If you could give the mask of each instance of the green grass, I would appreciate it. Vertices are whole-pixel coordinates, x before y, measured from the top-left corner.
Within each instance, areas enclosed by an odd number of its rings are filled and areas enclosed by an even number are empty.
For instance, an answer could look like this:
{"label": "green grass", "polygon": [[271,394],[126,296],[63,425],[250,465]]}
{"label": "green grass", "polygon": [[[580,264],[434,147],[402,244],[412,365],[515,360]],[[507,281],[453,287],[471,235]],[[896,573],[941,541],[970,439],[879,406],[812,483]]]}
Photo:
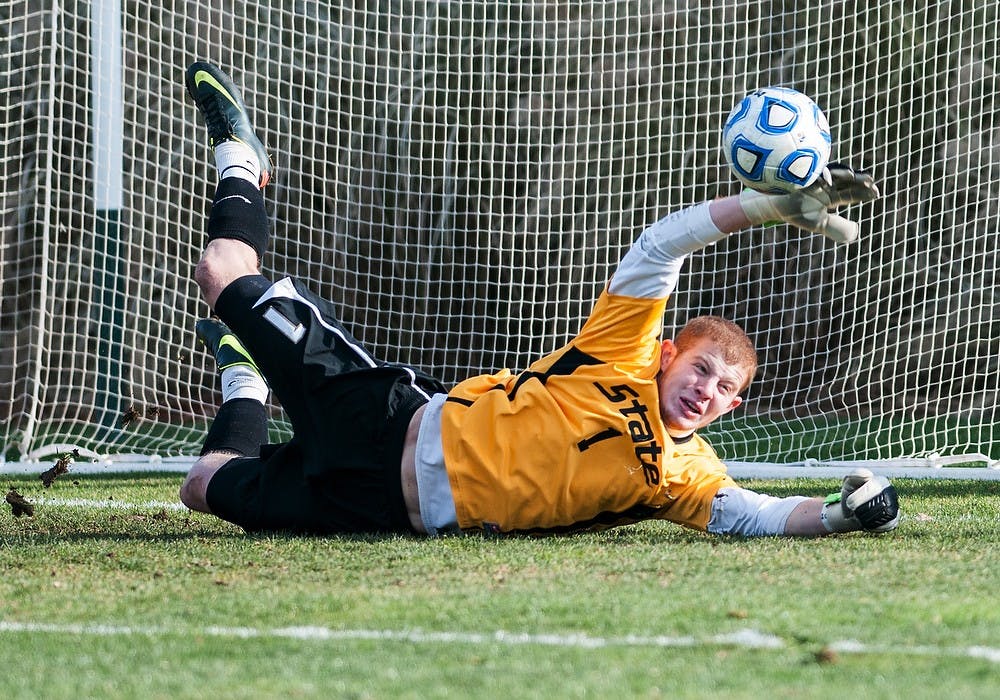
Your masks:
{"label": "green grass", "polygon": [[[14,518],[7,507],[0,514],[0,657],[5,697],[267,698],[272,697],[639,697],[689,698],[830,697],[986,698],[1000,696],[1000,482],[898,481],[906,516],[896,534],[880,537],[860,535],[814,540],[714,538],[664,523],[651,523],[598,534],[552,539],[251,537],[216,519],[158,505],[175,501],[179,475],[78,477],[69,474],[44,491],[36,478],[3,478],[37,506],[34,517]],[[835,481],[746,482],[776,495],[831,492]],[[59,505],[50,499],[109,500],[147,505],[133,509]],[[750,631],[781,646],[757,648],[725,639]],[[409,638],[366,638],[365,633],[416,632]],[[497,632],[533,635],[520,643],[494,637]],[[312,637],[280,631],[294,627],[314,627]],[[970,646],[993,651],[990,659],[967,653]],[[836,645],[849,639],[864,645],[856,652]]]}

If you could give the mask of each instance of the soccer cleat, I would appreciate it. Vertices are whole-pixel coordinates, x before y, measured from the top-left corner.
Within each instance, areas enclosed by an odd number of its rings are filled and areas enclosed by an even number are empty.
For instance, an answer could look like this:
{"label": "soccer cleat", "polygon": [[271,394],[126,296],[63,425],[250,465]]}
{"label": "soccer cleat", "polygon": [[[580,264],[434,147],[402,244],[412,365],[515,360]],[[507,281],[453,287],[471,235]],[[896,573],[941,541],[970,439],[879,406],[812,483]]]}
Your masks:
{"label": "soccer cleat", "polygon": [[240,366],[245,366],[262,376],[259,369],[247,350],[227,326],[218,319],[201,319],[196,324],[195,331],[198,338],[214,355],[220,372],[231,367]]}
{"label": "soccer cleat", "polygon": [[242,143],[254,151],[259,162],[260,170],[259,187],[263,188],[272,178],[273,166],[264,146],[254,131],[246,106],[233,82],[218,68],[206,62],[195,62],[187,69],[186,76],[187,91],[197,106],[208,128],[209,144],[213,149],[223,142],[232,140]]}

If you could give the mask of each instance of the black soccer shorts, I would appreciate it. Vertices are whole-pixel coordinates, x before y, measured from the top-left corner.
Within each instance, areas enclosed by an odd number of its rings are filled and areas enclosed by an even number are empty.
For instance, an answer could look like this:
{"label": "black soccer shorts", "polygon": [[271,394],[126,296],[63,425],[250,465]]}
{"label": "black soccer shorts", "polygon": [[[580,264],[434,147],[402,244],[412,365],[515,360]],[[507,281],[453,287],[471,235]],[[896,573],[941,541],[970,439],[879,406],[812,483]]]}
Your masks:
{"label": "black soccer shorts", "polygon": [[293,426],[293,438],[287,443],[263,446],[260,456],[232,459],[211,478],[206,496],[211,512],[250,531],[283,531],[308,534],[413,532],[401,493],[400,467],[404,437],[413,414],[434,393],[446,391],[440,382],[413,369],[380,361],[367,352],[337,319],[330,303],[309,292],[301,282],[287,278],[273,284],[262,276],[254,275],[238,279],[221,292],[215,311],[249,350]]}

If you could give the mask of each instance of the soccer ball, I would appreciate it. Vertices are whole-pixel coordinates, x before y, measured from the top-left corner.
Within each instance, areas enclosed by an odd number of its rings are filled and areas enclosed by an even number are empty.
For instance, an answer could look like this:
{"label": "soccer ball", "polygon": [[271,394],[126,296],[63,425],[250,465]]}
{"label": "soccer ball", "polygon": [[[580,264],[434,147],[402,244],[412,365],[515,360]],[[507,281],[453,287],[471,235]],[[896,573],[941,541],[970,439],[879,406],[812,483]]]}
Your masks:
{"label": "soccer ball", "polygon": [[756,90],[744,97],[728,116],[722,134],[723,154],[736,177],[745,185],[759,191],[773,193],[790,192],[810,185],[817,179],[829,160],[832,140],[827,119],[818,106],[807,96],[793,89],[770,87]]}

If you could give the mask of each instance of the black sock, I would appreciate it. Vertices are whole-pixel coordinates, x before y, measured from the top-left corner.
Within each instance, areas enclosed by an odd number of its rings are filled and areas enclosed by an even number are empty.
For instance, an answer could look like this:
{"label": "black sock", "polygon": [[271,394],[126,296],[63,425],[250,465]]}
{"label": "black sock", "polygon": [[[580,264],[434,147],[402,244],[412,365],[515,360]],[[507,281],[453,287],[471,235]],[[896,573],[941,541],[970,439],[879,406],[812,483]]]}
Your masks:
{"label": "black sock", "polygon": [[261,446],[267,442],[267,408],[259,401],[248,398],[240,398],[224,402],[221,406],[206,436],[201,455],[211,452],[231,452],[243,456],[253,456],[258,454]]}
{"label": "black sock", "polygon": [[217,187],[215,197],[210,211],[208,225],[208,241],[223,238],[239,240],[249,245],[257,252],[258,258],[262,259],[268,247],[269,235],[269,225],[262,192],[257,186],[239,178],[221,178]]}

